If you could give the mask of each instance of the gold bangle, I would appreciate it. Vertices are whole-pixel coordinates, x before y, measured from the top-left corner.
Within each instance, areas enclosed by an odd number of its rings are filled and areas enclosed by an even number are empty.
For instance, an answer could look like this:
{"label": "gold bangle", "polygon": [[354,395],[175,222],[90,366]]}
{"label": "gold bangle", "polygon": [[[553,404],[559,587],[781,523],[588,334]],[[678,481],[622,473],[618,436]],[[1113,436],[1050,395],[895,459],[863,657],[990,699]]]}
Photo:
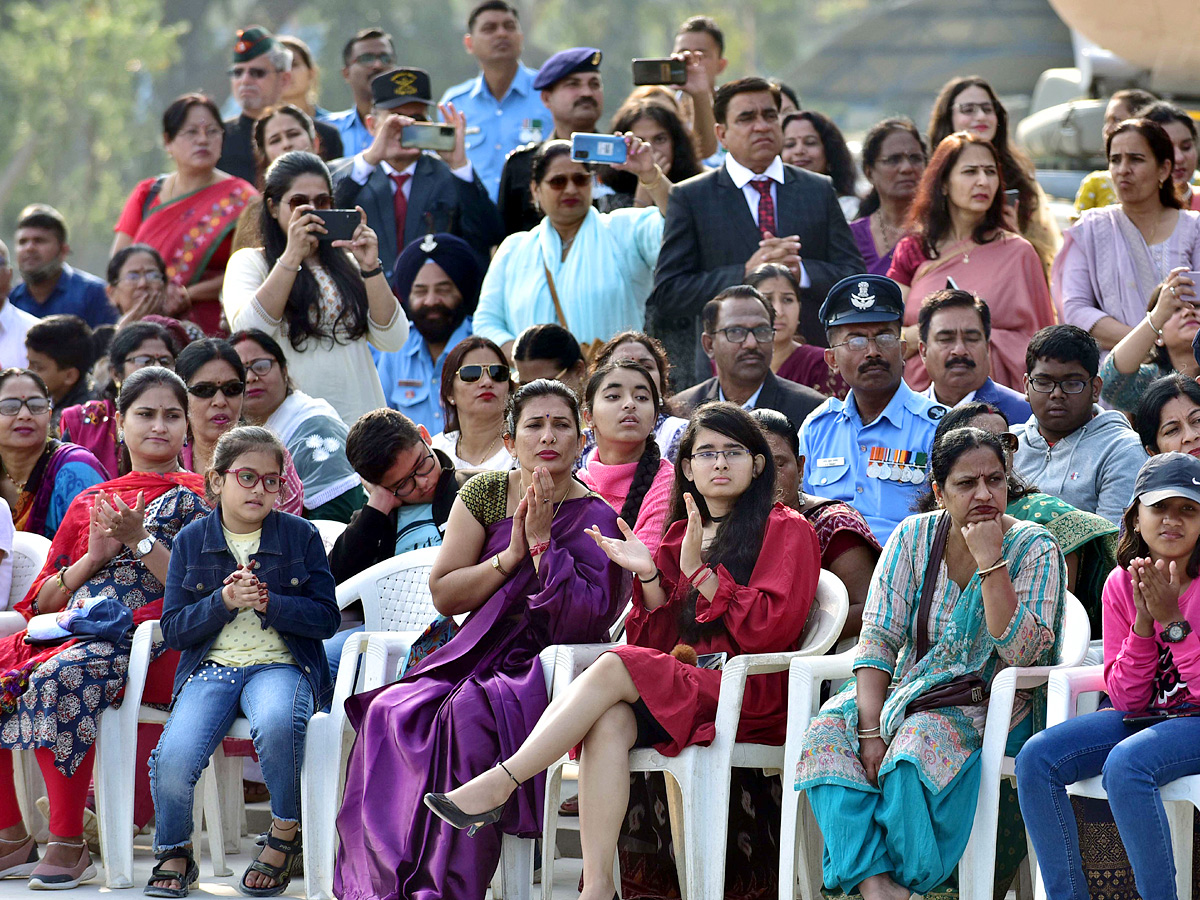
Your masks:
{"label": "gold bangle", "polygon": [[660,166],[655,164],[656,177],[654,181],[648,183],[638,179],[640,185],[648,190],[651,190],[657,187],[661,182],[663,178],[663,173]]}
{"label": "gold bangle", "polygon": [[1002,557],[996,564],[988,568],[978,572],[981,581],[992,573],[1006,566],[1008,563],[1007,559]]}

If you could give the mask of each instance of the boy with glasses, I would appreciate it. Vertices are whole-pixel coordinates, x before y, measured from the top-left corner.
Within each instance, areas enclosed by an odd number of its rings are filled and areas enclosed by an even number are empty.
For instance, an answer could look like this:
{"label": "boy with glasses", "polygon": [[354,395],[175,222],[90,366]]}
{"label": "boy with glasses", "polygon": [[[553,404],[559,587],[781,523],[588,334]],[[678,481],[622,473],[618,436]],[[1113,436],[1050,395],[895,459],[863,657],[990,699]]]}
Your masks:
{"label": "boy with glasses", "polygon": [[1073,325],[1054,325],[1036,332],[1026,351],[1025,395],[1034,412],[1025,424],[1014,424],[1012,430],[1020,440],[1012,465],[1017,474],[1043,491],[1085,511],[1096,513],[1117,525],[1133,496],[1134,481],[1148,453],[1122,413],[1097,406],[1103,380],[1098,377],[1100,348],[1092,335]]}

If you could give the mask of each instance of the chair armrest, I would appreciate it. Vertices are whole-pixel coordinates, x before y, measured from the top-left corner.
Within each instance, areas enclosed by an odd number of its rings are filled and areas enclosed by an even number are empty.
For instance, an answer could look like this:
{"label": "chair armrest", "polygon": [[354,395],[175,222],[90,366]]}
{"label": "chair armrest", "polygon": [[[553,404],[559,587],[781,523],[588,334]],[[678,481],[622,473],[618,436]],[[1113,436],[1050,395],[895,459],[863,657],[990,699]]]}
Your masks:
{"label": "chair armrest", "polygon": [[720,690],[715,720],[716,735],[713,744],[727,743],[732,747],[739,724],[747,677],[751,675],[779,672],[788,670],[794,660],[804,658],[802,650],[757,654],[741,654],[727,661],[722,669]]}
{"label": "chair armrest", "polygon": [[361,598],[362,586],[369,581],[369,574],[374,567],[370,567],[346,579],[335,587],[335,596],[339,609],[344,609]]}
{"label": "chair armrest", "polygon": [[1106,690],[1102,665],[1060,669],[1050,673],[1049,680],[1047,707],[1047,727],[1066,721],[1077,714],[1077,706],[1080,695],[1091,692],[1097,692]]}
{"label": "chair armrest", "polygon": [[423,631],[407,631],[403,632],[364,632],[368,639],[364,656],[363,677],[363,690],[367,691],[377,689],[395,681],[395,676],[398,666],[413,644],[421,635]]}
{"label": "chair armrest", "polygon": [[612,643],[603,642],[586,644],[554,645],[542,653],[554,652],[553,670],[548,689],[549,698],[552,699],[560,694],[571,682],[577,678],[605,652],[616,646]]}
{"label": "chair armrest", "polygon": [[27,622],[25,618],[18,612],[5,610],[7,611],[0,611],[0,637],[13,635],[18,633],[26,628]]}
{"label": "chair armrest", "polygon": [[122,705],[136,710],[141,705],[150,659],[150,654],[153,642],[162,640],[160,620],[147,620],[139,625],[135,631],[130,652],[126,685]]}

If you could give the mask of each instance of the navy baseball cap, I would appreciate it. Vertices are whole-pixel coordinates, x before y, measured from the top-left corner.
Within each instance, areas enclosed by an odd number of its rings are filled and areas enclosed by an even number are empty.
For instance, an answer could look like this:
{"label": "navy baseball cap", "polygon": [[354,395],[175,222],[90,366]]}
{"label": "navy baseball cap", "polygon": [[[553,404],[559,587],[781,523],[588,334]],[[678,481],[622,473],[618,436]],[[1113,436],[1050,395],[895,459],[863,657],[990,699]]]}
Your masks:
{"label": "navy baseball cap", "polygon": [[869,274],[858,274],[842,279],[831,288],[819,311],[819,317],[826,330],[838,325],[883,322],[902,320],[904,313],[904,301],[899,284],[884,276]]}
{"label": "navy baseball cap", "polygon": [[551,88],[558,81],[572,74],[580,72],[598,71],[602,60],[602,50],[590,47],[575,47],[555,53],[542,66],[533,84],[533,88],[540,91]]}
{"label": "navy baseball cap", "polygon": [[381,74],[372,79],[371,84],[373,106],[380,109],[390,109],[412,102],[433,103],[430,75],[424,69],[409,67],[401,67]]}
{"label": "navy baseball cap", "polygon": [[1135,500],[1150,505],[1172,497],[1181,497],[1200,503],[1200,459],[1180,452],[1169,452],[1152,456],[1144,463],[1138,473],[1133,494]]}

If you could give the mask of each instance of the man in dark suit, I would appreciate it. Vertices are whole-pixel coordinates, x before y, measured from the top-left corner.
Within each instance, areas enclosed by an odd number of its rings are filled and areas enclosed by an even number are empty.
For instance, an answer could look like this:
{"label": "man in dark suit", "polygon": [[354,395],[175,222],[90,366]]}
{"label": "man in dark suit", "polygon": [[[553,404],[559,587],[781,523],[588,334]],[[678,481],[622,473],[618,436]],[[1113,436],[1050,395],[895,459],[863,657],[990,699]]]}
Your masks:
{"label": "man in dark suit", "polygon": [[776,261],[794,270],[802,289],[801,332],[811,344],[824,345],[824,332],[815,314],[832,283],[866,269],[827,177],[783,164],[779,156],[783,140],[779,117],[780,89],[759,78],[745,78],[720,86],[714,100],[715,134],[728,151],[722,167],[677,184],[672,192],[655,277],[655,288],[647,303],[648,329],[666,345],[682,387],[707,377],[707,362],[697,351],[698,312],[705,301],[731,285],[737,285],[760,264]]}
{"label": "man in dark suit", "polygon": [[367,123],[374,140],[366,151],[332,165],[335,207],[344,208],[362,207],[379,238],[379,255],[389,278],[400,251],[407,244],[427,234],[445,232],[462,238],[475,250],[485,268],[492,248],[504,238],[500,217],[464,151],[465,118],[450,105],[442,109],[443,120],[456,130],[455,147],[436,157],[421,150],[401,146],[402,128],[419,121],[429,121],[427,109],[432,102],[430,76],[422,69],[400,68],[378,75],[371,83],[374,101]]}
{"label": "man in dark suit", "polygon": [[688,418],[696,407],[711,400],[727,400],[748,409],[769,408],[783,413],[795,422],[801,422],[827,398],[809,387],[777,378],[770,369],[773,345],[774,310],[758,290],[746,285],[737,285],[723,291],[705,305],[701,316],[704,332],[701,338],[704,351],[716,366],[716,376],[674,396],[672,406],[674,414]]}

